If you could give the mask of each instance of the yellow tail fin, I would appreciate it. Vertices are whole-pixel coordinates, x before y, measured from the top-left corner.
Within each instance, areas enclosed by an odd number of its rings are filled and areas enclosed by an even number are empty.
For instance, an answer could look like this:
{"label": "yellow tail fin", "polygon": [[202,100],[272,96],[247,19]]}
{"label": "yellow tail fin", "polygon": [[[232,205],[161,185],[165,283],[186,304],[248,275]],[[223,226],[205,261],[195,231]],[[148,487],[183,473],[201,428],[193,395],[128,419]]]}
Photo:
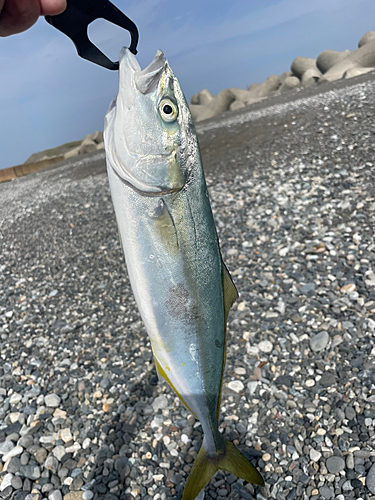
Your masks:
{"label": "yellow tail fin", "polygon": [[264,486],[264,482],[262,477],[256,469],[232,443],[225,441],[226,447],[225,452],[215,457],[209,457],[206,453],[202,445],[189,476],[183,494],[182,500],[194,500],[199,493],[205,486],[218,470],[223,470],[234,474],[238,477],[254,484]]}

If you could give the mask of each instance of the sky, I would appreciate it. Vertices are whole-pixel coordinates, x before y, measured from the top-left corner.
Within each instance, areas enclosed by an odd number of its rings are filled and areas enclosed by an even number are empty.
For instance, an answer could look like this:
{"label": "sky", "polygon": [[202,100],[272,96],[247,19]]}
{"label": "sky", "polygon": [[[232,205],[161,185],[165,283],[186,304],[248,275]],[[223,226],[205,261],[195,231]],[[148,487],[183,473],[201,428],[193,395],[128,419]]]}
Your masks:
{"label": "sky", "polygon": [[[316,57],[325,49],[342,50],[346,49],[355,50],[359,40],[366,31],[375,30],[375,1],[369,0],[178,0],[113,0],[116,6],[135,22],[140,33],[137,57],[142,67],[146,66],[159,48],[164,52],[188,99],[201,89],[208,88],[214,95],[224,88],[231,87],[245,88],[253,82],[262,82],[271,74],[280,74],[289,69],[296,56]],[[41,19],[26,33],[0,39],[0,169],[23,163],[33,153],[71,141],[82,139],[85,135],[103,129],[103,117],[117,90],[118,78],[116,71],[110,71],[79,58],[71,40]],[[128,32],[102,20],[96,20],[89,28],[89,35],[93,42],[113,60],[118,60],[118,53],[123,45],[128,46],[130,41]]]}

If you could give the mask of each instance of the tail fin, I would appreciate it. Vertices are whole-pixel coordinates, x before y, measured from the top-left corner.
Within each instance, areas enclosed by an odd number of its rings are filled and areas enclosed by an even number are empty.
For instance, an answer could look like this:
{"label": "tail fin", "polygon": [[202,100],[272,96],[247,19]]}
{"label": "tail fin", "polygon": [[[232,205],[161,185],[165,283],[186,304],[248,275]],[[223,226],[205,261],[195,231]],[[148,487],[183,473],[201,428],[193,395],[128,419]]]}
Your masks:
{"label": "tail fin", "polygon": [[183,494],[182,500],[194,500],[199,493],[205,486],[218,470],[224,470],[234,474],[238,477],[254,484],[264,486],[264,482],[262,477],[256,469],[232,443],[225,441],[225,452],[213,457],[208,456],[203,445],[202,445],[189,476]]}

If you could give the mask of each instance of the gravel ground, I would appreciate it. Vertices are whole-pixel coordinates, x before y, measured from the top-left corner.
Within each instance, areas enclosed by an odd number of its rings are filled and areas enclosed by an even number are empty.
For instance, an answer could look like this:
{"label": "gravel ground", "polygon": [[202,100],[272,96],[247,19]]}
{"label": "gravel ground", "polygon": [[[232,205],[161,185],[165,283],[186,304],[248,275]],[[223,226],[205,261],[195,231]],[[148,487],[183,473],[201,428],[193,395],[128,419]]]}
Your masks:
{"label": "gravel ground", "polygon": [[[274,102],[205,122],[198,127],[211,199],[224,257],[240,293],[229,318],[227,368],[225,373],[220,426],[224,434],[251,458],[263,474],[267,485],[259,490],[229,474],[218,473],[205,490],[205,499],[262,500],[375,499],[375,301],[374,186],[375,81],[369,78],[339,89],[295,97],[288,102]],[[101,152],[0,186],[0,498],[20,500],[160,499],[179,498],[202,439],[201,428],[168,387],[157,380],[147,337],[131,292],[120,246]]]}

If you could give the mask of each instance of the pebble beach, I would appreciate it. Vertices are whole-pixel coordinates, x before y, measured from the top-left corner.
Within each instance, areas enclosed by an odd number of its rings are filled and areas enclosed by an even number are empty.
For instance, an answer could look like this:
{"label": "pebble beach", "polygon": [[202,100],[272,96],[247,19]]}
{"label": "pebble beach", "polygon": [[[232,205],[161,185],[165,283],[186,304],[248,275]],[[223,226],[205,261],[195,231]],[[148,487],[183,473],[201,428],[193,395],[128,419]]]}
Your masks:
{"label": "pebble beach", "polygon": [[[227,338],[227,364],[224,378],[220,430],[258,467],[266,483],[264,488],[255,487],[232,475],[218,472],[200,495],[199,499],[264,500],[375,499],[375,244],[374,240],[375,114],[375,76],[365,75],[346,82],[307,89],[287,97],[281,96],[201,122],[197,127],[211,201],[223,255],[240,295],[229,315]],[[149,342],[131,291],[118,236],[102,151],[97,151],[0,186],[0,499],[7,500],[152,500],[179,499],[202,440],[201,426],[166,385],[157,379]]]}

